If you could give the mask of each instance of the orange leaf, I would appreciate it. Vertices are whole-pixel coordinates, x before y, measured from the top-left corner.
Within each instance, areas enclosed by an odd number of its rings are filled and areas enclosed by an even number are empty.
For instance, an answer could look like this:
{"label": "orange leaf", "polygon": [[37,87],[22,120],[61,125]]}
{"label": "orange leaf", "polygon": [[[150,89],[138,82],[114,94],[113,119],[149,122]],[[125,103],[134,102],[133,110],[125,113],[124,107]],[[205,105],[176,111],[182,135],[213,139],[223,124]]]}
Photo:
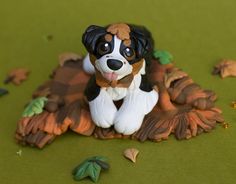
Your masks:
{"label": "orange leaf", "polygon": [[20,85],[24,80],[26,80],[30,72],[28,69],[22,68],[16,68],[18,69],[14,69],[9,72],[6,79],[5,78],[5,83],[7,83],[11,82],[16,85]]}

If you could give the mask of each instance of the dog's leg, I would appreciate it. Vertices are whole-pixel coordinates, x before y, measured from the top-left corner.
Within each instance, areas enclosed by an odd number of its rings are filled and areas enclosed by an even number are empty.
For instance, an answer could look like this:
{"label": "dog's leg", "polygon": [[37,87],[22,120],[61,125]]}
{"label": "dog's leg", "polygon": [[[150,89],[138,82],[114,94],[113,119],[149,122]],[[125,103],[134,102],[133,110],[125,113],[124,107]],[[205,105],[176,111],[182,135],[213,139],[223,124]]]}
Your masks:
{"label": "dog's leg", "polygon": [[88,85],[85,91],[85,94],[89,102],[90,111],[92,119],[97,126],[104,128],[108,128],[112,125],[113,125],[114,118],[117,111],[117,109],[108,93],[103,89],[101,88],[96,84],[95,77],[92,77],[88,84]]}
{"label": "dog's leg", "polygon": [[114,126],[116,131],[123,134],[128,135],[132,134],[138,130],[140,128],[145,115],[151,111],[157,102],[158,100],[158,93],[154,90],[148,92],[138,89],[136,90],[131,92],[126,96],[122,105],[116,115],[114,122]]}

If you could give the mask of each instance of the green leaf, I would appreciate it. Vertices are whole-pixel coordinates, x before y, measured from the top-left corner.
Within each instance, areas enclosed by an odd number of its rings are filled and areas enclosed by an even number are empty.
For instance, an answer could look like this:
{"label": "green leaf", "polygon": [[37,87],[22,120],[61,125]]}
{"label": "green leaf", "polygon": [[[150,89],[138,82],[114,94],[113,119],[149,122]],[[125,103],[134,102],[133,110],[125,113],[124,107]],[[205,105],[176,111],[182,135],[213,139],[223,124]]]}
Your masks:
{"label": "green leaf", "polygon": [[109,169],[110,165],[109,167],[109,164],[103,161],[99,160],[94,160],[94,162],[96,162],[101,168],[105,170]]}
{"label": "green leaf", "polygon": [[163,65],[171,63],[173,60],[173,56],[167,51],[156,50],[153,52],[153,56],[156,60],[157,58],[162,65]]}
{"label": "green leaf", "polygon": [[97,182],[99,178],[101,170],[102,169],[107,169],[109,168],[109,164],[107,163],[106,162],[107,159],[104,157],[96,156],[87,159],[77,166],[72,172],[73,175],[75,180],[78,181],[87,177],[91,177],[90,178],[93,182]]}
{"label": "green leaf", "polygon": [[99,160],[105,162],[107,162],[107,158],[102,156],[94,156],[96,157],[92,157],[88,160]]}
{"label": "green leaf", "polygon": [[88,168],[87,170],[89,174],[89,175],[91,178],[93,182],[97,182],[98,181],[101,169],[101,168],[98,164],[94,162],[89,162],[91,163]]}
{"label": "green leaf", "polygon": [[82,164],[75,168],[73,172],[74,178],[76,180],[80,180],[90,175],[89,174],[87,171],[90,164],[89,162],[86,162]]}
{"label": "green leaf", "polygon": [[37,98],[32,100],[25,109],[22,115],[24,117],[30,117],[36,114],[39,114],[43,112],[43,107],[44,109],[45,103],[49,100],[45,97],[39,97]]}

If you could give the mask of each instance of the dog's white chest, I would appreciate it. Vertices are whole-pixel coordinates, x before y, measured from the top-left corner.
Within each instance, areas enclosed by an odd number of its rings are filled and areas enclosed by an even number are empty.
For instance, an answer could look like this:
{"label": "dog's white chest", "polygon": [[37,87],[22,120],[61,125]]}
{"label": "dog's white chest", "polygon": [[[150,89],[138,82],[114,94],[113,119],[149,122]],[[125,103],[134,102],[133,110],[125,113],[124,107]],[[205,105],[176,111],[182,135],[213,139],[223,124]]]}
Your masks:
{"label": "dog's white chest", "polygon": [[117,88],[119,87],[113,88],[110,87],[106,89],[107,93],[111,96],[112,100],[117,101],[125,97],[127,93],[127,88]]}
{"label": "dog's white chest", "polygon": [[117,101],[122,99],[126,96],[128,92],[132,92],[134,90],[138,89],[140,85],[141,81],[141,76],[142,75],[139,74],[135,75],[133,80],[129,87],[130,88],[124,88],[118,87],[114,88],[110,87],[106,88],[107,93],[110,95],[113,101]]}

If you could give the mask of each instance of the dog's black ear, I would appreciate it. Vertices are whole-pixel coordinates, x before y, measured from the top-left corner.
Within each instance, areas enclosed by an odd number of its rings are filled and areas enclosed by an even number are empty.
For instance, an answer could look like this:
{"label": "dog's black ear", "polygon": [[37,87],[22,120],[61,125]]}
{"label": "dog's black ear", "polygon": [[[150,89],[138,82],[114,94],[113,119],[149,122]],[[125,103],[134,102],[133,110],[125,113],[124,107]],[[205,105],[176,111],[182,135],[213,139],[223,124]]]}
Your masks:
{"label": "dog's black ear", "polygon": [[151,33],[144,27],[138,26],[130,26],[131,28],[131,32],[130,34],[135,43],[136,47],[136,53],[139,58],[143,58],[145,57],[153,51],[154,43]]}
{"label": "dog's black ear", "polygon": [[88,27],[84,33],[82,37],[82,42],[86,48],[89,53],[94,53],[96,45],[97,40],[102,36],[106,34],[106,29],[103,27],[98,26],[94,25],[92,25]]}

